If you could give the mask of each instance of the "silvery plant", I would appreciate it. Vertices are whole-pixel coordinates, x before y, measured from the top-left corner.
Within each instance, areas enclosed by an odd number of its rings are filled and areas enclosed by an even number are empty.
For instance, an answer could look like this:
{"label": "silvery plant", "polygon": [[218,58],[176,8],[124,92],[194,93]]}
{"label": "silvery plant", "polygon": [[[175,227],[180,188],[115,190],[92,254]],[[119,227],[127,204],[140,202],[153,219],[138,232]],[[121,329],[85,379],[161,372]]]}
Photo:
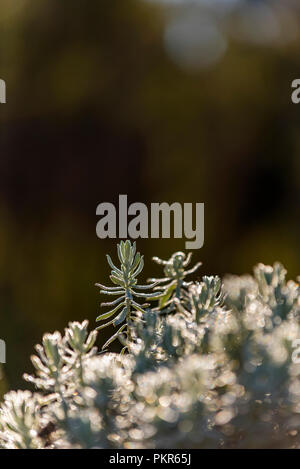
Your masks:
{"label": "silvery plant", "polygon": [[[223,281],[217,276],[204,276],[196,282],[185,279],[198,268],[187,269],[191,256],[176,252],[168,261],[156,260],[164,269],[165,278],[156,280],[152,279],[149,285],[140,284],[138,278],[143,268],[143,258],[136,251],[136,246],[127,241],[118,245],[118,266],[108,256],[113,286],[99,285],[102,293],[118,297],[107,305],[110,309],[99,316],[100,327],[110,325],[114,330],[100,353],[95,345],[97,337],[101,344],[101,332],[88,331],[88,322],[69,324],[64,333],[45,334],[32,359],[34,374],[24,376],[33,389],[26,391],[12,391],[5,394],[0,410],[0,447],[13,449],[120,448],[300,448],[300,364],[293,360],[293,342],[300,337],[300,306],[299,283],[286,279],[287,271],[277,262],[273,266],[257,265],[252,276],[227,276]],[[116,339],[122,343],[122,353],[110,353],[108,346]]]}

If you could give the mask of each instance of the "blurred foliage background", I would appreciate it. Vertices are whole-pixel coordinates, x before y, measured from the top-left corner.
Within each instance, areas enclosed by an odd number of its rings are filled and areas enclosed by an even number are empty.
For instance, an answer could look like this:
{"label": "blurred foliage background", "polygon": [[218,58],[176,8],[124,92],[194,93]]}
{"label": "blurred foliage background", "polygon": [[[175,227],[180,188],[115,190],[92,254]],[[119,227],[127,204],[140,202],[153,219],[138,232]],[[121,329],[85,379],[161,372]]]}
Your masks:
{"label": "blurred foliage background", "polygon": [[[31,370],[29,357],[44,331],[62,330],[70,320],[89,319],[93,328],[101,299],[94,282],[106,283],[110,271],[105,259],[106,251],[115,256],[115,241],[96,239],[96,206],[105,200],[117,203],[119,194],[128,194],[129,202],[205,202],[205,246],[194,254],[195,260],[203,260],[202,274],[245,273],[257,262],[271,263],[277,259],[284,263],[292,278],[299,274],[300,107],[291,103],[291,82],[300,75],[299,9],[297,2],[220,0],[119,1],[47,0],[1,0],[0,31],[0,76],[7,82],[7,104],[0,106],[0,293],[1,319],[0,336],[7,343],[7,362],[5,372],[10,387],[22,386],[22,372]],[[151,258],[154,254],[167,259],[174,250],[184,250],[184,240],[149,240],[138,241],[138,248],[146,255],[145,278],[159,274],[159,268],[152,265]],[[110,331],[104,330],[99,340],[101,344]]]}

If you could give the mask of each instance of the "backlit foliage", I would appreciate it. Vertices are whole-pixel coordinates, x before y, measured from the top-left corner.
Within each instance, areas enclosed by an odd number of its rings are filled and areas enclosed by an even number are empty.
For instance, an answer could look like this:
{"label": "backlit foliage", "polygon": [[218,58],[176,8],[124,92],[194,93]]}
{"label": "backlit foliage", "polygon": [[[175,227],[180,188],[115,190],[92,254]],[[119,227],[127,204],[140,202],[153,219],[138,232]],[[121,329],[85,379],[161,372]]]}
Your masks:
{"label": "backlit foliage", "polygon": [[[118,287],[101,287],[104,292],[119,294],[118,309],[127,308],[123,319],[126,331],[130,331],[130,341],[125,334],[126,354],[98,353],[94,346],[97,332],[88,333],[88,323],[70,323],[63,336],[59,333],[45,334],[41,344],[36,347],[38,355],[31,357],[36,374],[24,377],[37,388],[35,393],[28,391],[9,392],[5,396],[0,413],[0,444],[4,448],[241,448],[300,447],[300,366],[292,361],[292,342],[300,336],[300,307],[299,284],[287,279],[284,267],[276,262],[273,267],[260,264],[254,269],[254,276],[227,276],[223,282],[217,277],[204,277],[196,283],[185,283],[183,272],[189,258],[182,253],[176,253],[164,264],[166,279],[158,281],[165,294],[153,308],[140,306],[133,298],[139,288],[137,278],[142,269],[140,256],[136,254],[134,246],[127,242],[121,244],[118,251],[121,268],[116,268],[109,259],[112,270],[111,279]],[[145,293],[142,298],[157,297],[156,291],[151,294]],[[133,315],[133,310],[139,313],[137,321]]]}

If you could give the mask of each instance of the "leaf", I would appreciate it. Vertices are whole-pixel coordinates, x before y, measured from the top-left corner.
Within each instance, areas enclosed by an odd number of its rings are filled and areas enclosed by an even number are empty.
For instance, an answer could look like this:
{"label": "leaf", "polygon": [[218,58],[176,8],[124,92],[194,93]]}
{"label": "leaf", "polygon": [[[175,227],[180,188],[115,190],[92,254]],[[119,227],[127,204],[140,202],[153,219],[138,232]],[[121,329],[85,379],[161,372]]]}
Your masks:
{"label": "leaf", "polygon": [[129,309],[126,305],[121,312],[115,319],[113,325],[114,323],[114,326],[121,324],[126,318],[126,316],[128,312]]}
{"label": "leaf", "polygon": [[[146,313],[144,309],[137,303],[134,301],[131,302],[133,307],[137,310],[144,314]],[[149,306],[148,304],[147,306]]]}
{"label": "leaf", "polygon": [[109,339],[108,340],[103,346],[102,349],[104,349],[110,345],[114,340],[116,340],[123,330],[126,328],[127,324],[123,324],[125,325],[121,326],[119,330]]}
{"label": "leaf", "polygon": [[100,330],[109,326],[113,324],[114,323],[114,319],[112,319],[112,320],[108,322],[97,327],[96,330]]}
{"label": "leaf", "polygon": [[112,310],[98,316],[96,320],[96,322],[101,321],[107,319],[113,315],[114,313],[118,311],[123,304],[124,303],[120,303],[117,307]]}
{"label": "leaf", "polygon": [[140,253],[138,252],[136,255],[134,262],[131,269],[133,272],[139,264],[141,257]]}
{"label": "leaf", "polygon": [[131,248],[131,244],[129,240],[128,239],[125,243],[124,252],[126,261],[128,262],[130,259]]}
{"label": "leaf", "polygon": [[165,294],[161,297],[160,302],[160,307],[163,307],[167,302],[171,296],[172,292],[176,289],[176,283],[174,282],[175,283],[171,283],[170,286],[166,289]]}
{"label": "leaf", "polygon": [[151,299],[149,298],[151,298],[155,299],[161,295],[158,294],[163,292],[151,293],[142,293],[134,292],[133,290],[133,294],[137,297],[144,298],[148,299],[147,298]]}
{"label": "leaf", "polygon": [[144,263],[143,256],[141,256],[140,262],[136,270],[132,273],[132,277],[135,278],[142,270],[144,266]]}
{"label": "leaf", "polygon": [[155,281],[154,283],[147,285],[135,285],[135,288],[139,290],[145,290],[150,289],[158,285],[159,282]]}
{"label": "leaf", "polygon": [[134,242],[130,250],[129,261],[129,265],[131,266],[133,262],[136,250],[136,242]]}
{"label": "leaf", "polygon": [[121,290],[115,291],[110,291],[100,290],[100,294],[101,293],[109,295],[121,295],[125,293]]}
{"label": "leaf", "polygon": [[185,272],[185,276],[188,275],[192,274],[193,273],[197,270],[199,269],[202,264],[202,262],[198,262],[194,267],[186,271]]}
{"label": "leaf", "polygon": [[120,278],[114,275],[110,275],[110,278],[113,283],[120,286],[120,288],[125,287],[125,285],[124,281]]}
{"label": "leaf", "polygon": [[124,298],[125,300],[125,295],[123,294],[124,295],[119,298],[111,302],[107,302],[103,303],[100,304],[101,307],[108,306],[113,306],[117,304],[123,300]]}
{"label": "leaf", "polygon": [[121,264],[123,263],[123,259],[121,249],[121,247],[119,243],[117,246],[117,249],[119,260]]}
{"label": "leaf", "polygon": [[106,255],[108,263],[112,269],[119,273],[120,274],[122,274],[121,270],[116,267],[113,263],[110,256],[108,254]]}

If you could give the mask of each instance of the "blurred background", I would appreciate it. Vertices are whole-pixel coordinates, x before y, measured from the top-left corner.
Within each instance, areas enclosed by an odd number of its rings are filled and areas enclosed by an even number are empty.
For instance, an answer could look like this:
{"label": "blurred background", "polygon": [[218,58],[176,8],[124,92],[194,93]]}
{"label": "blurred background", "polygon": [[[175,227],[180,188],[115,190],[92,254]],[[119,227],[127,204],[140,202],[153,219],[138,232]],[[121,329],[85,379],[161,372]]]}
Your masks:
{"label": "blurred background", "polygon": [[[101,240],[96,237],[96,206],[103,201],[117,203],[119,194],[128,194],[129,202],[205,202],[205,243],[202,249],[194,252],[194,259],[204,262],[200,274],[248,273],[257,262],[272,263],[278,259],[287,267],[290,278],[299,274],[300,106],[291,103],[291,82],[300,76],[300,11],[298,1],[168,0],[85,1],[81,0],[1,0],[0,31],[0,77],[7,83],[7,104],[0,106],[0,335],[7,343],[7,363],[3,369],[10,388],[24,387],[21,374],[32,370],[29,357],[44,331],[63,330],[69,321],[88,318],[92,329],[102,300],[94,282],[108,283],[109,268],[104,257],[107,251],[116,259],[115,240]],[[160,274],[160,269],[150,260],[154,254],[167,259],[176,250],[184,250],[184,240],[148,240],[138,241],[138,248],[145,254],[146,264],[141,280]],[[104,330],[99,338],[99,346],[110,332]]]}

